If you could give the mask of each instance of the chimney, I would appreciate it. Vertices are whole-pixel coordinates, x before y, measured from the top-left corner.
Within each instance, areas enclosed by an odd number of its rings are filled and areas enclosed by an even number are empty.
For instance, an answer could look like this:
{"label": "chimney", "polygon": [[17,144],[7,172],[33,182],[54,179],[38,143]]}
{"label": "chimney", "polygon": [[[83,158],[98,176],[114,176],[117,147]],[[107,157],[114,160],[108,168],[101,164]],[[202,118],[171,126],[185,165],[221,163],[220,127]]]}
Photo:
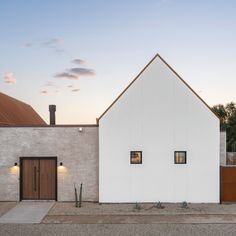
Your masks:
{"label": "chimney", "polygon": [[49,105],[50,119],[50,125],[55,125],[55,119],[56,105]]}

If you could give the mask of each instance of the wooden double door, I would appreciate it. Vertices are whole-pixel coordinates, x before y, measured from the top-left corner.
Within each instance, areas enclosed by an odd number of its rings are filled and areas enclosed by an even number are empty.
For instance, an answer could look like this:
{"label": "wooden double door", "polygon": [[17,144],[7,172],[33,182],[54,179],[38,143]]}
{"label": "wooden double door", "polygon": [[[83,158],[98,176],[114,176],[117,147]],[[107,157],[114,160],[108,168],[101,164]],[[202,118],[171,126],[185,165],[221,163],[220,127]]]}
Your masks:
{"label": "wooden double door", "polygon": [[57,157],[21,157],[20,160],[20,195],[21,200],[57,200]]}

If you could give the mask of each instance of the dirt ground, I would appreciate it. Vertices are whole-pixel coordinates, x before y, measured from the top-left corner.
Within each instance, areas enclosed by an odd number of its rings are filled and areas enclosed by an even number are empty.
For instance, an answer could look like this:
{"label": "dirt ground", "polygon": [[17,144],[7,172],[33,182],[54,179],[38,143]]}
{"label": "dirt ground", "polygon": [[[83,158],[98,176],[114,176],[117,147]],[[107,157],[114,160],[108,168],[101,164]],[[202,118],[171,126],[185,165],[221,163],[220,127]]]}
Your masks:
{"label": "dirt ground", "polygon": [[71,216],[67,215],[55,216],[47,216],[43,219],[42,223],[53,224],[164,224],[221,224],[236,224],[236,215],[209,215],[203,214],[199,215],[195,214],[196,215],[189,215],[191,214],[186,215],[182,214],[183,215],[75,215]]}
{"label": "dirt ground", "polygon": [[163,203],[161,209],[157,208],[155,203],[151,204],[140,204],[141,209],[139,210],[135,209],[135,204],[110,204],[88,203],[89,202],[83,203],[81,208],[76,208],[73,202],[56,202],[53,208],[49,211],[48,215],[109,215],[171,215],[192,214],[190,215],[198,214],[196,215],[202,214],[206,214],[210,215],[215,214],[232,214],[230,215],[236,214],[236,204],[214,204],[210,203],[198,204],[188,204],[187,208],[183,208],[182,205],[177,203],[173,204],[167,203]]}
{"label": "dirt ground", "polygon": [[[25,235],[36,236],[71,235],[100,235],[104,236],[109,235],[115,236],[126,235],[149,235],[147,236],[156,235],[186,236],[197,235],[212,235],[216,236],[221,235],[236,235],[236,204],[227,205],[211,204],[188,204],[188,208],[182,208],[180,204],[163,204],[164,208],[160,209],[156,208],[154,204],[141,204],[141,210],[134,209],[135,204],[111,204],[83,203],[81,208],[76,208],[72,202],[56,202],[52,208],[40,224],[0,224],[0,236]],[[0,215],[4,214],[8,210],[15,206],[15,202],[0,202]]]}
{"label": "dirt ground", "polygon": [[182,204],[162,204],[160,209],[156,204],[139,204],[137,209],[137,204],[113,204],[83,203],[81,208],[76,208],[73,202],[57,202],[51,209],[43,220],[43,223],[52,224],[56,224],[60,223],[67,224],[158,224],[162,223],[181,224],[236,224],[236,204],[227,205],[213,204],[187,204],[187,207],[183,207]]}

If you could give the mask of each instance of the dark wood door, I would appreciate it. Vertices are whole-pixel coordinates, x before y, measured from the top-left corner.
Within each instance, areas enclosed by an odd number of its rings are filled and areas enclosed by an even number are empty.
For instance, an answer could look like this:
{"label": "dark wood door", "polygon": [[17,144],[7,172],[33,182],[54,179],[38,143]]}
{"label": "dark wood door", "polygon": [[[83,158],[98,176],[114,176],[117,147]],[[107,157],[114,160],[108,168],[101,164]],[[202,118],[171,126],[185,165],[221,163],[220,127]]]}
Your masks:
{"label": "dark wood door", "polygon": [[235,167],[229,166],[231,167],[221,167],[221,202],[236,202],[236,167]]}
{"label": "dark wood door", "polygon": [[21,161],[21,200],[56,200],[56,174],[57,176],[56,169],[56,158],[22,158]]}
{"label": "dark wood door", "polygon": [[55,160],[49,159],[44,159],[40,160],[40,173],[39,186],[40,192],[39,190],[40,195],[40,199],[55,199],[55,190],[56,184],[55,179],[56,175],[55,166]]}
{"label": "dark wood door", "polygon": [[23,182],[22,189],[22,198],[25,199],[38,199],[39,193],[39,186],[38,181],[39,183],[39,161],[34,159],[30,160],[24,160],[22,166],[23,173],[22,174],[22,184]]}

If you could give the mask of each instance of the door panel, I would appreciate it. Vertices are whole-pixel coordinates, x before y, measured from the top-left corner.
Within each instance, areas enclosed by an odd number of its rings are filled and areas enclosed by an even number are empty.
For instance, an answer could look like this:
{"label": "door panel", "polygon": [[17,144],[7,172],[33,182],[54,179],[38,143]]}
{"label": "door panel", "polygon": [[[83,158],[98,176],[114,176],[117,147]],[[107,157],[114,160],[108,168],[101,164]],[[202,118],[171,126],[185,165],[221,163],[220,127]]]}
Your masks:
{"label": "door panel", "polygon": [[38,199],[39,195],[39,160],[24,160],[23,163],[22,169],[23,171],[22,180],[23,192],[23,196],[22,194],[23,199]]}
{"label": "door panel", "polygon": [[56,174],[55,167],[55,160],[51,159],[41,159],[40,162],[40,188],[39,186],[40,192],[40,199],[55,199],[55,178]]}
{"label": "door panel", "polygon": [[21,161],[21,200],[56,200],[56,178],[57,174],[56,167],[56,158],[47,158],[22,158]]}

